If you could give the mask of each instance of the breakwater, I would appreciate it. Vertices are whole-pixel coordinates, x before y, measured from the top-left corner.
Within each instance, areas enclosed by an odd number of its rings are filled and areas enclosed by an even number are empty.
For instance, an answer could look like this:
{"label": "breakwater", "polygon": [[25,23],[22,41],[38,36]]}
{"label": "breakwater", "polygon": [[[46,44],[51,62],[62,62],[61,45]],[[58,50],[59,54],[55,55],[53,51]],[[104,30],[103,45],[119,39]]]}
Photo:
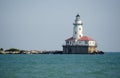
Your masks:
{"label": "breakwater", "polygon": [[31,51],[25,50],[27,51],[0,51],[0,54],[62,54],[64,52],[62,51],[57,51],[59,50],[51,51],[46,51],[34,50],[29,50]]}

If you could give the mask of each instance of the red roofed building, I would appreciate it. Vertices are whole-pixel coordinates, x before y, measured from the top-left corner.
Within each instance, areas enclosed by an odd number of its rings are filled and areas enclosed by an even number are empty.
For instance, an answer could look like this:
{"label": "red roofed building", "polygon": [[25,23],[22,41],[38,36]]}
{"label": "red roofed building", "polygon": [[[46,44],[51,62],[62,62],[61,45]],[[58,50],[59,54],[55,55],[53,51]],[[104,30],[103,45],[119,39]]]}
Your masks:
{"label": "red roofed building", "polygon": [[63,47],[63,53],[70,54],[86,54],[94,52],[98,51],[97,50],[97,46],[96,41],[91,38],[87,36],[84,36],[83,33],[83,25],[82,27],[83,24],[81,20],[80,19],[80,15],[79,14],[76,16],[75,23],[72,24],[74,25],[73,32],[73,36],[65,40],[66,42],[65,46],[64,44]]}

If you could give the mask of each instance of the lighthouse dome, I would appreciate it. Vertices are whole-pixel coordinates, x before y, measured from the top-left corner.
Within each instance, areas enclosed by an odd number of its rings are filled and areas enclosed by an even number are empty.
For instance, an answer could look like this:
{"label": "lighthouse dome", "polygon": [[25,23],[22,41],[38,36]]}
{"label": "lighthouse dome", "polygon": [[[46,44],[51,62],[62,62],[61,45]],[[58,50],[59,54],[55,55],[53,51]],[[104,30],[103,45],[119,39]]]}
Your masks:
{"label": "lighthouse dome", "polygon": [[82,21],[80,19],[80,15],[78,13],[76,16],[75,23],[73,24],[77,24],[82,25]]}
{"label": "lighthouse dome", "polygon": [[79,13],[78,15],[77,13],[76,17],[80,17]]}

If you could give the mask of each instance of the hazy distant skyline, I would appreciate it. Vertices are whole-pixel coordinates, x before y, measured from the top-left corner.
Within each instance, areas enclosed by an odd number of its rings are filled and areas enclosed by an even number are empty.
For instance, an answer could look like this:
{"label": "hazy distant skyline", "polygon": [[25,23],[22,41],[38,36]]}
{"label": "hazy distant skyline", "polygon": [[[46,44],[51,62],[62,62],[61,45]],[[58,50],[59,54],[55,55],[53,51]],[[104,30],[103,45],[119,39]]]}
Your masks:
{"label": "hazy distant skyline", "polygon": [[83,31],[84,35],[86,35],[92,38],[97,41],[98,45],[98,49],[105,51],[120,51],[120,45],[119,47],[120,41],[119,43],[120,38],[119,33],[120,33],[119,28],[120,30],[119,22],[120,24],[120,0],[0,0],[0,48],[8,49],[9,48],[15,48],[31,50],[62,50],[62,46],[65,42],[65,38],[66,39],[72,36],[73,32],[73,23],[75,19],[75,17],[79,12],[82,21],[83,23]]}

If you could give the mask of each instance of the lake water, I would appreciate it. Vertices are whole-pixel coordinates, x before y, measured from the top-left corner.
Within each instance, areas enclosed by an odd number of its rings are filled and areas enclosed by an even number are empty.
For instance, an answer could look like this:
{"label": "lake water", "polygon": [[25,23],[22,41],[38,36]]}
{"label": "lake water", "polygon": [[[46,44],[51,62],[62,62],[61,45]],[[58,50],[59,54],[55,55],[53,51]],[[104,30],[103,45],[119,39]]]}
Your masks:
{"label": "lake water", "polygon": [[0,78],[120,78],[120,53],[115,52],[113,53],[106,53],[103,55],[99,55],[75,54],[61,54],[63,55],[55,54],[57,55],[47,54],[12,54],[0,55]]}

